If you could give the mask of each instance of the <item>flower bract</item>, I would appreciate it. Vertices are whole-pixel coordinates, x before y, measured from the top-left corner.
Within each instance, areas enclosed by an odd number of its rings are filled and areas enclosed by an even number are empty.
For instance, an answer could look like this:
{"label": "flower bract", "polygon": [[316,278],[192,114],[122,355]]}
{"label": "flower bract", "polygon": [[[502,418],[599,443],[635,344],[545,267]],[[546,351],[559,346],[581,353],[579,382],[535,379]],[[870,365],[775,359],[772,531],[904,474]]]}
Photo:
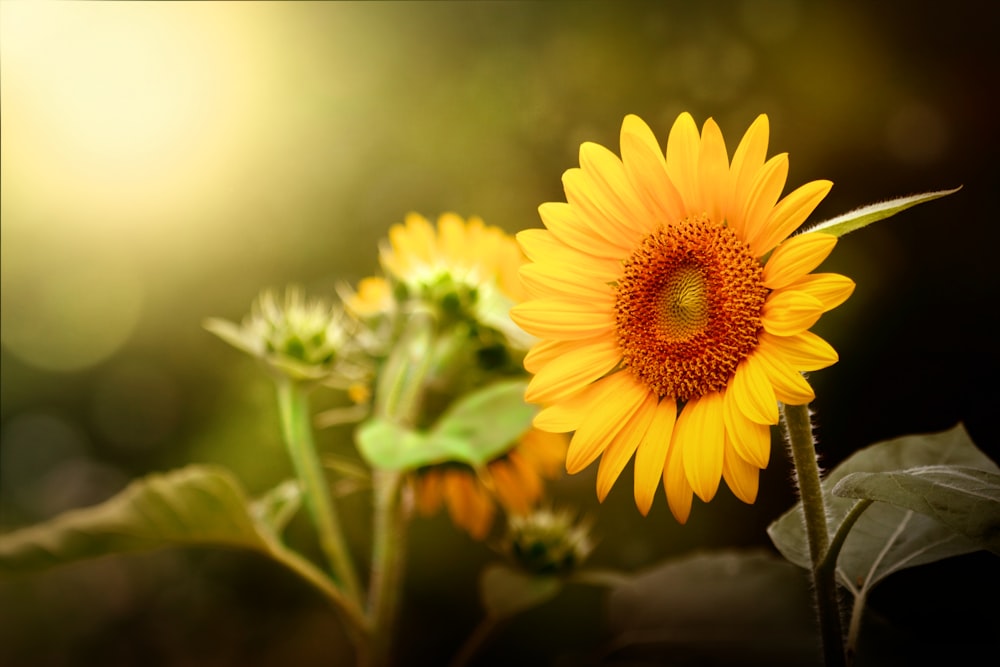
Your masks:
{"label": "flower bract", "polygon": [[517,237],[530,262],[519,271],[528,297],[512,309],[512,319],[540,341],[527,354],[524,367],[534,375],[526,393],[527,400],[544,406],[534,421],[537,427],[552,432],[574,432],[565,462],[570,473],[580,472],[600,457],[596,492],[603,501],[629,460],[635,459],[634,490],[636,505],[646,515],[661,479],[671,511],[680,523],[688,519],[694,494],[706,502],[714,497],[723,478],[736,497],[751,504],[757,496],[759,471],[769,464],[771,425],[778,423],[778,403],[807,404],[815,395],[801,373],[827,367],[837,360],[836,351],[810,330],[823,313],[842,303],[853,292],[854,282],[836,273],[812,273],[837,244],[834,236],[818,233],[792,235],[830,190],[830,181],[811,181],[781,198],[788,170],[787,154],[767,158],[769,125],[763,114],[751,125],[730,158],[718,124],[709,118],[700,132],[687,112],[673,123],[664,152],[650,128],[635,115],[625,117],[620,136],[621,157],[600,145],[585,142],[580,149],[580,164],[563,175],[566,202],[543,204],[539,209],[545,228],[522,231]]}

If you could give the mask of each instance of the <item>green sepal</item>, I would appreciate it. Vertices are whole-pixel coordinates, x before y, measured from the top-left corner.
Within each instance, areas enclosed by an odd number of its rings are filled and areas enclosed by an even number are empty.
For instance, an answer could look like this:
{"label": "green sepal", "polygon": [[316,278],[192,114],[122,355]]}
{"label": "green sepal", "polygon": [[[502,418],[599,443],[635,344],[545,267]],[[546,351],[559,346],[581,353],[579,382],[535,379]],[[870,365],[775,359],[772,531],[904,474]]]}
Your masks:
{"label": "green sepal", "polygon": [[823,222],[818,223],[806,229],[801,233],[810,233],[819,232],[839,237],[867,226],[873,223],[890,217],[916,205],[927,202],[958,192],[962,187],[958,188],[919,194],[894,199],[865,206]]}
{"label": "green sepal", "polygon": [[460,462],[475,467],[480,467],[503,454],[528,430],[538,408],[524,402],[525,379],[498,382],[471,393],[455,402],[438,420],[431,429],[426,431],[410,430],[385,419],[375,418],[363,423],[356,432],[358,448],[365,460],[375,468],[405,470],[448,462]]}
{"label": "green sepal", "polygon": [[563,580],[556,576],[531,574],[502,564],[492,564],[486,566],[480,578],[480,595],[487,614],[494,619],[503,619],[539,605],[555,597],[563,588]]}

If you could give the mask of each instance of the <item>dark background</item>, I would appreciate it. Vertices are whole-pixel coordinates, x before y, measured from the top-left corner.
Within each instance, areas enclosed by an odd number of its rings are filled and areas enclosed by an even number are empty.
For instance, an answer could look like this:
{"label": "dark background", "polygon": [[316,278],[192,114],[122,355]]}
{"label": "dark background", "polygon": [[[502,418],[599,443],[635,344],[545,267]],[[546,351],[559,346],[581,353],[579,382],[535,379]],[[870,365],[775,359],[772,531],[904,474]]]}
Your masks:
{"label": "dark background", "polygon": [[[824,267],[857,281],[855,295],[814,328],[838,348],[841,362],[812,376],[822,463],[830,468],[863,445],[909,433],[940,431],[963,421],[980,448],[1000,460],[995,412],[998,401],[996,158],[997,9],[981,3],[843,3],[749,0],[717,3],[378,3],[230,4],[4,3],[0,5],[2,124],[2,372],[0,376],[0,531],[108,498],[135,476],[201,461],[229,465],[256,494],[290,474],[278,437],[270,383],[254,364],[200,328],[205,317],[241,318],[260,288],[298,282],[317,295],[376,271],[376,242],[409,211],[476,215],[511,232],[538,225],[537,204],[562,199],[560,173],[577,164],[578,144],[590,139],[616,150],[622,117],[637,112],[665,142],[671,122],[683,110],[719,121],[731,151],[757,113],[771,117],[771,153],[790,152],[789,188],[824,177],[836,185],[815,215],[817,221],[880,199],[963,185],[961,192],[844,238]],[[287,573],[253,555],[196,549],[111,558],[0,581],[0,665],[347,665],[337,620],[318,597]],[[602,506],[594,498],[594,468],[555,484],[552,495],[593,515],[600,540],[592,563],[631,571],[698,548],[769,546],[764,528],[793,502],[789,468],[778,440],[756,506],[744,506],[724,490],[709,506],[697,502],[687,526],[675,524],[661,495],[645,520],[634,509],[628,470]],[[439,518],[414,521],[400,644],[406,665],[444,663],[478,620],[475,575],[495,554]],[[995,652],[1000,580],[994,555],[976,554],[894,575],[873,593],[872,608],[924,646],[967,647],[979,641]],[[574,588],[515,622],[487,648],[481,664],[577,664],[607,651],[599,591]],[[364,557],[367,500],[352,496],[345,509],[354,545]],[[350,447],[343,431],[321,434],[324,449]]]}

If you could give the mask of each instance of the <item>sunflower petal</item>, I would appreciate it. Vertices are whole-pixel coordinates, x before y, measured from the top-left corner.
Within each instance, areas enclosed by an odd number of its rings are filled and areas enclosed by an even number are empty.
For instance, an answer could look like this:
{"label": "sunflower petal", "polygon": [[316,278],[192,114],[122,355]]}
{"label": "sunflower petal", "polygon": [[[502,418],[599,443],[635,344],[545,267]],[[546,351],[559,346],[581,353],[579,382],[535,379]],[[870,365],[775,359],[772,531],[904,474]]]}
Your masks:
{"label": "sunflower petal", "polygon": [[520,267],[519,274],[525,289],[536,298],[553,297],[566,297],[596,302],[607,301],[610,307],[614,300],[614,292],[612,287],[581,271],[576,271],[569,267],[558,266],[550,263],[534,262]]}
{"label": "sunflower petal", "polygon": [[597,495],[600,502],[604,501],[621,472],[632,457],[640,443],[645,437],[655,412],[657,398],[653,393],[647,392],[640,406],[603,452],[597,474]]}
{"label": "sunflower petal", "polygon": [[772,290],[786,287],[799,278],[807,274],[819,265],[831,253],[837,242],[837,237],[825,234],[815,233],[811,234],[803,234],[789,238],[776,247],[763,269],[763,285]]}
{"label": "sunflower petal", "polygon": [[747,419],[759,424],[777,424],[779,420],[777,401],[767,376],[759,361],[754,354],[749,354],[738,366],[731,383],[726,393]]}
{"label": "sunflower petal", "polygon": [[594,390],[588,393],[588,409],[571,441],[567,454],[567,471],[571,474],[575,474],[589,465],[604,451],[613,439],[643,403],[649,391],[646,387],[635,380],[630,373],[616,373],[602,379],[593,385]]}
{"label": "sunflower petal", "polygon": [[654,408],[652,421],[649,426],[645,437],[639,444],[636,454],[634,470],[634,494],[637,507],[643,516],[647,515],[652,505],[657,487],[662,476],[677,415],[676,401],[665,399]]}
{"label": "sunflower petal", "polygon": [[676,520],[683,525],[689,517],[693,498],[692,488],[685,473],[683,461],[683,451],[676,438],[676,423],[667,454],[667,458],[663,471],[662,479],[670,510]]}
{"label": "sunflower petal", "polygon": [[591,201],[605,215],[613,220],[623,234],[627,234],[636,241],[646,235],[655,225],[654,217],[642,203],[627,176],[621,160],[613,152],[601,145],[591,142],[585,142],[580,148],[580,165],[586,178],[584,191],[593,194]]}
{"label": "sunflower petal", "polygon": [[799,291],[809,294],[818,299],[822,304],[824,312],[834,309],[848,299],[855,289],[855,282],[843,275],[832,273],[808,274],[789,285],[788,289]]}
{"label": "sunflower petal", "polygon": [[525,400],[532,403],[548,403],[560,400],[578,392],[586,386],[599,379],[615,367],[622,358],[617,343],[613,338],[602,338],[589,345],[578,347],[549,362],[534,375],[525,392]]}
{"label": "sunflower petal", "polygon": [[697,168],[700,145],[700,136],[693,117],[689,113],[685,112],[678,116],[669,133],[666,151],[666,167],[669,179],[676,188],[684,203],[686,213],[699,212],[694,210],[698,197]]}
{"label": "sunflower petal", "polygon": [[725,431],[722,409],[723,405],[722,394],[718,392],[711,392],[688,402],[681,411],[676,424],[673,446],[678,446],[682,449],[684,471],[694,493],[706,503],[714,497],[721,480]]}
{"label": "sunflower petal", "polygon": [[803,291],[787,290],[780,290],[769,295],[761,311],[761,319],[763,327],[766,331],[776,335],[788,336],[797,334],[809,328],[818,321],[823,312],[823,304],[815,297]]}
{"label": "sunflower petal", "polygon": [[767,116],[762,114],[758,116],[745,133],[734,153],[730,170],[730,198],[726,206],[726,214],[728,223],[742,239],[745,233],[745,216],[747,200],[756,175],[765,162],[769,135],[769,124]]}
{"label": "sunflower petal", "polygon": [[769,425],[757,423],[747,418],[734,399],[731,388],[724,394],[724,420],[728,440],[742,459],[760,468],[765,468],[769,461],[771,440]]}
{"label": "sunflower petal", "polygon": [[782,356],[779,350],[772,347],[767,341],[761,340],[754,354],[759,357],[766,372],[773,386],[776,397],[785,404],[792,405],[806,405],[815,399],[815,395],[811,387],[800,372],[796,371]]}
{"label": "sunflower petal", "polygon": [[765,331],[759,336],[766,346],[774,348],[793,369],[801,371],[814,371],[829,367],[839,360],[839,356],[835,349],[826,341],[810,331],[804,331],[793,336],[775,336]]}
{"label": "sunflower petal", "polygon": [[684,206],[683,201],[667,175],[664,155],[652,131],[638,116],[628,114],[623,121],[620,142],[623,166],[626,174],[635,191],[650,212],[661,220],[681,220],[684,216]]}
{"label": "sunflower petal", "polygon": [[614,282],[621,274],[621,261],[617,258],[602,258],[573,249],[562,242],[547,229],[526,229],[516,235],[517,242],[528,259],[534,262],[546,263],[561,267],[572,267],[585,266],[587,273],[599,282]]}
{"label": "sunflower petal", "polygon": [[725,450],[722,475],[728,486],[735,496],[747,504],[753,504],[757,497],[759,485],[759,467],[747,462],[737,455],[732,444],[727,441]]}
{"label": "sunflower petal", "polygon": [[[540,205],[538,209],[539,214],[547,229],[561,241],[572,248],[601,258],[619,258],[628,255],[632,245],[627,240],[610,232],[606,226],[596,226],[576,211],[575,207],[567,203],[557,202],[548,202]],[[564,183],[573,170],[568,170],[564,176]]]}
{"label": "sunflower petal", "polygon": [[514,322],[530,333],[541,338],[565,340],[575,340],[610,333],[614,326],[614,313],[612,309],[600,309],[587,302],[550,299],[537,299],[518,304],[511,308],[510,315]]}
{"label": "sunflower petal", "polygon": [[768,215],[774,207],[784,187],[788,172],[788,157],[785,152],[771,157],[756,173],[745,201],[743,211],[743,239],[749,244],[756,258],[764,253],[756,253],[756,240],[766,232],[765,225]]}
{"label": "sunflower petal", "polygon": [[728,196],[729,182],[729,160],[723,136],[719,127],[713,119],[709,118],[704,124],[702,132],[698,160],[698,197],[697,212],[704,212],[712,222],[719,224],[723,222],[725,214],[724,207]]}
{"label": "sunflower petal", "polygon": [[803,223],[830,191],[833,182],[825,180],[816,180],[801,186],[782,199],[771,211],[764,225],[764,231],[751,242],[751,249],[757,256],[761,256],[769,251],[795,231]]}

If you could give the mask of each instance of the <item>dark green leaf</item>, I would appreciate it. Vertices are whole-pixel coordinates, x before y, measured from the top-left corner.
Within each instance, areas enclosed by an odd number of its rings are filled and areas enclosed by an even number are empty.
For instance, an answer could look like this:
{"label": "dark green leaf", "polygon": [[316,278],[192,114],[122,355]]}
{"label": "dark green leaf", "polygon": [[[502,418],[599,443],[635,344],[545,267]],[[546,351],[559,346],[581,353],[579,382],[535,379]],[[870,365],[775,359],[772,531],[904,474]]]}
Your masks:
{"label": "dark green leaf", "polygon": [[832,491],[835,496],[876,500],[919,513],[934,519],[995,553],[1000,554],[1000,475],[993,472],[962,466],[927,466],[897,472],[871,473],[858,472],[849,474],[839,481]]}
{"label": "dark green leaf", "polygon": [[954,189],[924,193],[872,204],[855,210],[837,217],[817,224],[807,229],[802,233],[820,232],[833,235],[838,237],[894,215],[913,206],[952,194],[961,189],[960,187]]}
{"label": "dark green leaf", "polygon": [[726,551],[698,553],[674,560],[666,561],[612,589],[609,608],[610,626],[621,655],[645,664],[714,665],[730,664],[751,665],[809,665],[818,663],[820,655],[819,637],[809,610],[812,604],[807,575],[793,565],[761,551],[744,552]]}
{"label": "dark green leaf", "polygon": [[[983,547],[942,523],[923,514],[877,501],[862,514],[846,539],[837,562],[838,579],[853,592],[862,586],[868,588],[895,571],[978,550]],[[828,474],[823,482],[830,534],[834,534],[857,500],[835,496],[830,491],[847,475],[858,472],[890,472],[926,466],[964,466],[995,473],[1000,471],[994,463],[974,445],[963,426],[940,433],[905,436],[876,444],[857,452]],[[792,562],[805,568],[811,568],[800,503],[769,526],[768,534],[781,553]]]}
{"label": "dark green leaf", "polygon": [[120,493],[101,504],[67,512],[46,522],[0,535],[0,572],[30,571],[98,556],[136,552],[171,546],[204,546],[248,549],[265,555],[290,568],[333,599],[339,601],[343,598],[325,575],[295,552],[284,547],[275,536],[276,516],[264,523],[258,514],[268,515],[261,505],[253,506],[235,477],[222,467],[193,465],[167,474],[155,474],[134,481]]}
{"label": "dark green leaf", "polygon": [[539,605],[556,596],[562,588],[562,581],[555,576],[532,575],[501,564],[491,564],[485,568],[480,579],[480,593],[485,608],[488,614],[497,619],[507,618],[520,612]]}

